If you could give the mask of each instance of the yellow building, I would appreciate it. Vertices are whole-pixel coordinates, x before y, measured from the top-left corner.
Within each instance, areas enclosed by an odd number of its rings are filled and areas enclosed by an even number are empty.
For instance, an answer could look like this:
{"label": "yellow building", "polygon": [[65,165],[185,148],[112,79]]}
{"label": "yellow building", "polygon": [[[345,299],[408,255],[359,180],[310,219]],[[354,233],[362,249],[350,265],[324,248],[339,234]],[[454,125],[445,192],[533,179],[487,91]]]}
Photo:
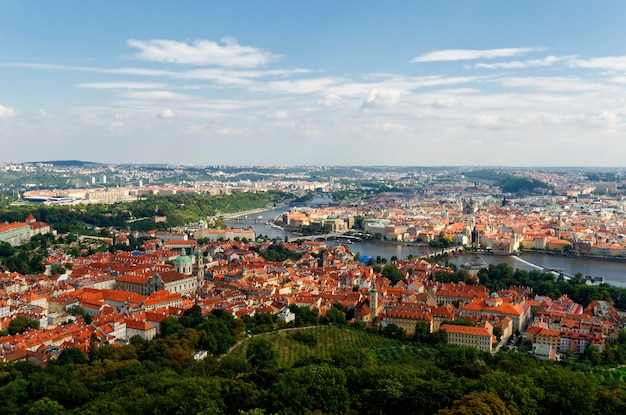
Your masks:
{"label": "yellow building", "polygon": [[428,324],[429,333],[433,331],[433,317],[429,311],[416,309],[404,308],[400,306],[385,313],[382,318],[382,325],[385,326],[390,324],[394,324],[403,329],[406,334],[410,336],[415,333],[416,323],[421,322]]}
{"label": "yellow building", "polygon": [[493,337],[493,326],[486,321],[482,327],[460,326],[462,325],[445,324],[441,326],[441,330],[446,332],[447,338],[447,344],[451,344],[461,346],[473,347],[482,351],[490,352],[492,347]]}

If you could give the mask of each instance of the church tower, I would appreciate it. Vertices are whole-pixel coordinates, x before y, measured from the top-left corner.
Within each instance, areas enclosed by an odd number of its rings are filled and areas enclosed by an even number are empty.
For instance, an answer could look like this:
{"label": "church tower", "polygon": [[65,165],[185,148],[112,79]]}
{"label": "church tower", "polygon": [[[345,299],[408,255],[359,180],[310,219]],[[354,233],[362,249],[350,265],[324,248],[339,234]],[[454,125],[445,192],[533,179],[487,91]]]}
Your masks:
{"label": "church tower", "polygon": [[204,283],[205,278],[204,271],[204,266],[203,257],[200,248],[196,253],[197,278],[197,287],[200,288]]}
{"label": "church tower", "polygon": [[369,294],[369,305],[371,316],[370,321],[374,321],[378,314],[378,293],[376,289],[375,282],[375,277],[374,277],[371,284]]}

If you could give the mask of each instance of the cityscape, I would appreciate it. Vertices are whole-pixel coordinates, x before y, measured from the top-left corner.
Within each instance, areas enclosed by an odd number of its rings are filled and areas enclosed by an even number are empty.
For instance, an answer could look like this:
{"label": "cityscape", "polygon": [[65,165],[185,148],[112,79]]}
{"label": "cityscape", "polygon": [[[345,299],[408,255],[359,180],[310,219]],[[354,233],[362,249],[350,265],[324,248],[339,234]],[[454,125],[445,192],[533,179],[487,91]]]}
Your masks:
{"label": "cityscape", "polygon": [[[169,338],[185,327],[175,321],[190,315],[226,315],[239,324],[231,338],[238,343],[196,341],[188,353],[192,366],[215,359],[232,364],[240,347],[268,335],[290,339],[290,330],[333,326],[359,328],[391,340],[463,347],[497,356],[501,353],[523,354],[531,359],[600,367],[620,361],[626,304],[626,222],[626,180],[619,169],[546,169],[411,167],[265,167],[138,165],[109,165],[75,160],[2,164],[0,170],[3,203],[0,230],[2,362],[26,361],[44,367],[72,352],[92,357],[111,347],[140,347],[137,343]],[[543,264],[549,260],[568,262],[567,268]],[[273,358],[282,365],[294,364],[279,354]],[[314,335],[295,341],[316,342]]]}
{"label": "cityscape", "polygon": [[414,414],[419,415],[602,415],[626,413],[626,59],[623,1],[513,2],[451,0],[444,2],[315,1],[218,2],[147,0],[101,2],[0,0],[0,400],[3,414],[342,415]]}

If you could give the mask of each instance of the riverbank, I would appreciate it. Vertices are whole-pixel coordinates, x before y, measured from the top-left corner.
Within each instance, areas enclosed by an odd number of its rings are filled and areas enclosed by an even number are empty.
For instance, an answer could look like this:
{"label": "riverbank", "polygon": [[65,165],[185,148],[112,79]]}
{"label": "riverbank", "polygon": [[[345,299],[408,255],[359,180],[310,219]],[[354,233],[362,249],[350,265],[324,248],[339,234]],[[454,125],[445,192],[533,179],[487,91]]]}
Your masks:
{"label": "riverbank", "polygon": [[[515,269],[520,268],[528,271],[537,270],[539,266],[544,269],[558,269],[567,275],[574,275],[580,273],[585,276],[603,277],[605,282],[617,286],[626,286],[626,265],[622,258],[597,258],[577,256],[565,256],[561,253],[527,250],[523,252],[519,256],[513,255],[502,256],[480,250],[470,249],[461,254],[445,256],[441,260],[446,260],[459,266],[467,262],[477,261],[495,265],[505,263]],[[403,260],[409,256],[418,257],[433,251],[425,244],[417,247],[415,242],[407,242],[371,240],[355,242],[346,246],[354,253],[374,258],[379,257],[389,259],[393,256]],[[227,221],[230,226],[237,227],[244,227],[251,222],[257,235],[262,234],[270,239],[275,238],[282,241],[287,235],[289,240],[297,240],[297,236],[282,229],[274,228],[269,225],[269,220],[274,219],[288,209],[287,207],[271,209],[267,212],[262,213],[263,219],[255,223],[256,215],[246,223],[244,218],[239,224],[235,219]]]}
{"label": "riverbank", "polygon": [[528,253],[546,255],[561,257],[565,257],[584,260],[585,259],[606,261],[615,262],[626,262],[626,257],[610,256],[591,255],[583,254],[579,254],[567,252],[563,252],[544,250],[536,250],[524,249],[519,251],[522,253]]}

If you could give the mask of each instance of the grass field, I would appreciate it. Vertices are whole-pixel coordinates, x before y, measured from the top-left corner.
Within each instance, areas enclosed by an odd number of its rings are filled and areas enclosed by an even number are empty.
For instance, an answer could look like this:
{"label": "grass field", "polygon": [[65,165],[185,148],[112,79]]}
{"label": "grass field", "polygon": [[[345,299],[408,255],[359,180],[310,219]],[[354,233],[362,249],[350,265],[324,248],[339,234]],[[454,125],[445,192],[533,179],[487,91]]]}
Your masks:
{"label": "grass field", "polygon": [[[346,347],[374,352],[378,349],[395,348],[400,347],[400,343],[375,334],[334,326],[319,326],[299,330],[305,333],[313,335],[317,341],[316,345],[308,346],[289,337],[296,331],[283,331],[272,334],[261,335],[273,344],[278,353],[278,361],[279,367],[290,367],[299,359],[307,357],[314,357],[322,359],[329,359],[335,349]],[[246,341],[222,359],[223,363],[229,360],[245,360],[248,341]]]}

